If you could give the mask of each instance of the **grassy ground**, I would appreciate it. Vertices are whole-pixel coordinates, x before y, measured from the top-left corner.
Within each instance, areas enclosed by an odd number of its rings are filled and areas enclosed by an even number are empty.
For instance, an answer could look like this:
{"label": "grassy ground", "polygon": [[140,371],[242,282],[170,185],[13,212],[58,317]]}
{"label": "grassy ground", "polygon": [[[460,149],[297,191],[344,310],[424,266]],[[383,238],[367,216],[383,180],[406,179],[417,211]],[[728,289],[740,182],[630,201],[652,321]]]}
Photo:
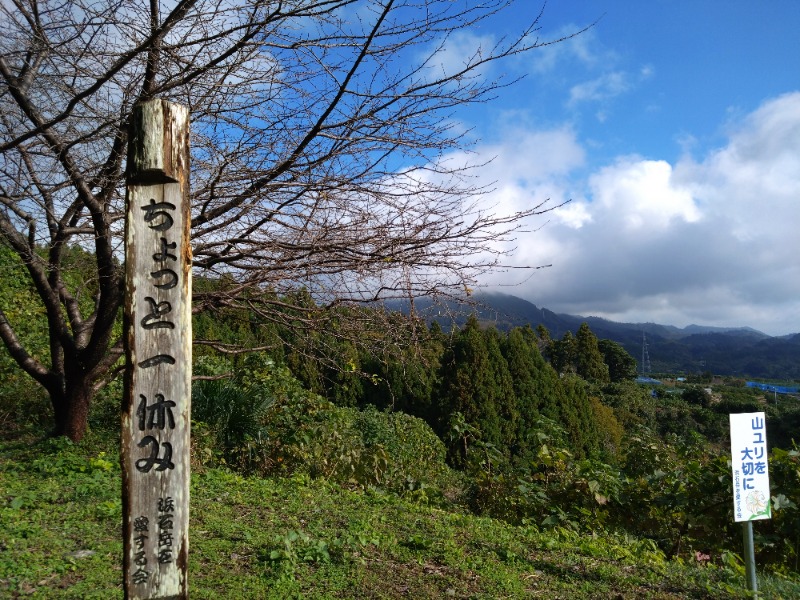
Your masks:
{"label": "grassy ground", "polygon": [[[533,526],[515,527],[493,520],[413,502],[375,491],[353,491],[303,477],[266,479],[244,478],[222,469],[197,469],[192,478],[189,579],[192,599],[257,598],[614,598],[741,598],[744,576],[736,566],[704,566],[669,563],[647,542],[614,536],[583,536],[563,530],[541,532]],[[0,598],[121,598],[121,525],[120,474],[113,436],[92,434],[80,446],[18,434],[0,439]],[[800,598],[800,582],[761,576],[762,598]]]}

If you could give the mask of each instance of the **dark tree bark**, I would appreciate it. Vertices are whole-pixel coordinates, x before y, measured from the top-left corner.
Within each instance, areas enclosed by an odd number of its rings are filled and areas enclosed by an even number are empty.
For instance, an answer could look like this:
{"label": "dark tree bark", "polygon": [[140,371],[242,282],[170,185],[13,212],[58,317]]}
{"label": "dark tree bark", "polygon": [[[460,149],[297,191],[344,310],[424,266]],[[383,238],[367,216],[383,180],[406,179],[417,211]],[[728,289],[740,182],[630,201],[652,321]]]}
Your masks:
{"label": "dark tree bark", "polygon": [[[208,0],[151,1],[15,0],[0,4],[0,239],[17,254],[46,310],[50,349],[48,357],[36,357],[19,341],[22,324],[8,321],[8,307],[0,306],[0,338],[13,359],[51,394],[57,431],[77,440],[83,434],[91,397],[120,357],[121,341],[113,334],[124,294],[120,265],[124,208],[125,153],[131,109],[138,101],[157,96],[189,106],[192,122],[192,237],[195,275],[217,280],[218,284],[194,296],[194,311],[239,306],[266,320],[280,321],[284,296],[304,287],[319,306],[403,296],[460,296],[484,273],[502,266],[503,247],[526,218],[549,209],[546,203],[515,214],[496,214],[481,203],[484,190],[471,184],[468,165],[446,161],[448,153],[469,146],[452,119],[458,108],[488,101],[511,81],[489,78],[491,64],[553,42],[537,39],[539,14],[534,12],[516,38],[502,39],[452,60],[444,55],[454,34],[482,24],[513,3],[505,0],[464,1],[438,0],[259,0],[221,3]],[[68,274],[65,253],[77,245],[93,256],[93,272],[78,283]],[[316,306],[294,325],[320,327],[320,314]],[[355,327],[341,334],[364,342]]]}

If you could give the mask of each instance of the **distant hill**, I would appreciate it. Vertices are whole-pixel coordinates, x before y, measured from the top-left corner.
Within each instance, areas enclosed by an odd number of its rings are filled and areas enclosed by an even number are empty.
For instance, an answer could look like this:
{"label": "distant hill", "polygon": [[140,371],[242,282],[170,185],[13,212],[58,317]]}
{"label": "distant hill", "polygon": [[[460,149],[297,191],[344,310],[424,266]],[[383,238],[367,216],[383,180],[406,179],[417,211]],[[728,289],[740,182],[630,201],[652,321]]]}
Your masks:
{"label": "distant hill", "polygon": [[[560,338],[567,331],[576,332],[582,322],[587,322],[597,337],[618,342],[638,361],[642,358],[642,337],[646,334],[652,372],[688,373],[708,371],[720,375],[773,379],[800,379],[800,334],[778,337],[773,337],[749,327],[726,328],[691,325],[683,328],[652,323],[620,323],[601,318],[556,313],[513,295],[497,293],[480,293],[471,300],[477,303],[477,308],[467,304],[449,303],[439,306],[428,300],[415,300],[415,311],[432,321],[436,320],[445,328],[462,324],[473,311],[483,323],[505,330],[529,324],[534,328],[541,325],[547,328],[553,338]],[[391,308],[408,312],[408,303],[392,303]]]}

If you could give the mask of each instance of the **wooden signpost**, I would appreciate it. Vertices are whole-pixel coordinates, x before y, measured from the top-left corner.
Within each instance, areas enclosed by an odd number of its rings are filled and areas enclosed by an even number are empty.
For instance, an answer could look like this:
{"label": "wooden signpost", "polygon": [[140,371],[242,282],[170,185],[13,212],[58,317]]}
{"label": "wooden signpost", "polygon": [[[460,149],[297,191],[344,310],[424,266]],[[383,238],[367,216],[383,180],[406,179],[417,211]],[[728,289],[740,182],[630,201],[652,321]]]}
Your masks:
{"label": "wooden signpost", "polygon": [[191,270],[189,186],[189,141],[188,108],[157,99],[135,106],[129,141],[125,239],[126,296],[125,307],[126,377],[122,416],[123,525],[124,546],[123,567],[125,599],[187,599],[191,370]]}

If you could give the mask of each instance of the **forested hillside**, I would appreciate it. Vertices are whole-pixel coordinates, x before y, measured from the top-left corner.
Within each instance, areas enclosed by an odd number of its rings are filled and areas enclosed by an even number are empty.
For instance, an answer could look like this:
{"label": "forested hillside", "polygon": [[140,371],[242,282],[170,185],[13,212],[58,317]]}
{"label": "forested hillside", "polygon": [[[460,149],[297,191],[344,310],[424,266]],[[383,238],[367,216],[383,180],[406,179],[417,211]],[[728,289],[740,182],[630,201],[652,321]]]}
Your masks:
{"label": "forested hillside", "polygon": [[[271,472],[303,468],[368,485],[381,485],[400,493],[423,488],[427,495],[454,491],[438,479],[437,455],[467,483],[456,495],[475,512],[516,523],[535,522],[544,527],[567,527],[582,532],[621,531],[651,540],[669,558],[691,559],[698,550],[719,557],[725,551],[738,549],[740,534],[731,519],[728,413],[766,410],[772,448],[774,519],[759,525],[761,552],[762,561],[793,570],[800,550],[795,532],[800,533],[800,511],[794,502],[800,492],[800,465],[794,445],[800,422],[800,403],[788,396],[775,403],[737,379],[652,389],[635,384],[636,361],[619,343],[597,337],[587,323],[556,338],[544,327],[514,327],[504,332],[484,324],[473,314],[462,326],[445,332],[438,324],[394,315],[390,320],[393,339],[407,339],[405,344],[385,346],[382,354],[361,352],[355,344],[337,338],[334,323],[329,331],[307,331],[302,340],[278,326],[255,323],[244,315],[222,312],[213,319],[197,319],[197,336],[202,338],[213,325],[220,336],[257,336],[250,343],[270,344],[270,352],[232,361],[201,350],[197,357],[197,374],[232,373],[233,383],[197,381],[197,394],[218,397],[265,385],[269,391],[287,378],[298,391],[290,400],[247,404],[255,412],[242,422],[261,424],[238,440],[219,439],[218,450],[246,471]],[[203,403],[197,403],[196,419],[207,422],[212,431],[226,431],[218,417],[204,414]],[[414,434],[397,420],[401,414],[419,418],[427,425]],[[422,445],[411,451],[432,461],[415,462],[395,436]],[[359,319],[359,312],[375,308],[341,307],[338,319]],[[345,457],[337,453],[343,440],[347,440]],[[428,426],[437,436],[424,443]],[[414,476],[398,476],[414,464]],[[389,335],[375,331],[365,333],[379,339]],[[275,396],[273,391],[257,394],[258,398]],[[306,438],[297,431],[314,432]]]}
{"label": "forested hillside", "polygon": [[[223,468],[259,478],[304,476],[357,490],[379,490],[409,501],[450,511],[463,511],[559,535],[623,536],[665,560],[736,566],[742,535],[732,521],[728,439],[728,413],[766,410],[771,444],[772,519],[756,526],[759,568],[792,579],[797,578],[800,531],[800,459],[794,445],[800,427],[800,402],[788,396],[774,404],[738,379],[708,383],[652,390],[635,384],[636,362],[617,342],[597,338],[587,323],[554,339],[546,328],[516,327],[503,331],[482,325],[474,315],[451,331],[394,313],[383,320],[393,331],[367,330],[364,335],[396,341],[373,353],[337,334],[337,320],[360,320],[365,307],[345,306],[334,309],[324,330],[291,326],[294,302],[308,303],[307,296],[285,297],[283,322],[262,322],[244,311],[224,308],[195,318],[193,413],[193,455],[196,468]],[[3,361],[2,395],[3,435],[10,440],[46,428],[50,417],[47,402],[7,359]],[[121,382],[113,379],[98,395],[90,416],[90,429],[116,437]],[[26,503],[16,492],[4,498],[11,510]],[[262,352],[230,353],[233,346],[262,346]]]}
{"label": "forested hillside", "polygon": [[[545,327],[553,336],[560,337],[568,331],[575,334],[582,323],[587,323],[598,337],[618,342],[639,361],[642,354],[643,333],[647,336],[648,352],[653,372],[679,374],[706,372],[727,376],[773,379],[800,379],[800,332],[775,338],[747,327],[731,328],[702,327],[694,325],[683,328],[653,323],[619,323],[596,317],[559,314],[512,295],[496,293],[481,293],[474,296],[476,314],[482,323],[491,325],[504,332],[514,327]],[[472,310],[468,304],[451,303],[443,306],[419,300],[415,305],[416,312],[428,319],[437,321],[445,330],[454,324],[463,325],[467,314]],[[396,302],[391,307],[409,313],[409,303]]]}

